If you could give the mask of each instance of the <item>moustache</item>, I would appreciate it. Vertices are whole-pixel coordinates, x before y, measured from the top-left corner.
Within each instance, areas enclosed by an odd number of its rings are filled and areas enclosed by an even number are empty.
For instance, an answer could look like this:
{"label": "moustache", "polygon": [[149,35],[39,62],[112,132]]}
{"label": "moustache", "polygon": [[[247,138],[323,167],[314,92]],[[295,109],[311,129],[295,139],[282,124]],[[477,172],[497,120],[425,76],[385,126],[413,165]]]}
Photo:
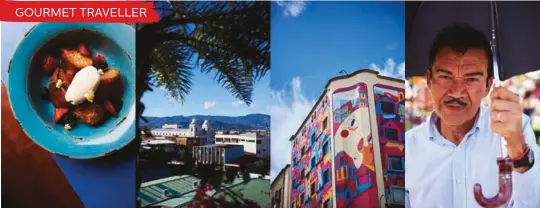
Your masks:
{"label": "moustache", "polygon": [[463,101],[458,98],[449,98],[445,100],[444,103],[445,104],[449,104],[456,103],[460,105],[465,107],[467,104],[467,103]]}

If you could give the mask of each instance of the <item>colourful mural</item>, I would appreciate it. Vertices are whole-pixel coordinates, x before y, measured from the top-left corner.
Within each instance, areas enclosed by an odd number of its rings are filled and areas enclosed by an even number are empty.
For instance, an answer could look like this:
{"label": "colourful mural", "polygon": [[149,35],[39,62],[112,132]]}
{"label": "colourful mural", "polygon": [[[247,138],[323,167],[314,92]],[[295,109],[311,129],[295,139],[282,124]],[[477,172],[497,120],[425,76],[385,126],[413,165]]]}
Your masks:
{"label": "colourful mural", "polygon": [[309,117],[305,125],[301,127],[301,132],[292,140],[292,156],[291,183],[292,187],[291,192],[291,203],[290,207],[324,207],[324,204],[332,204],[332,167],[331,162],[332,158],[331,149],[330,119],[329,116],[330,109],[328,99],[325,97]]}
{"label": "colourful mural", "polygon": [[378,132],[381,151],[381,158],[383,170],[385,193],[387,204],[399,204],[403,205],[403,201],[402,197],[398,198],[392,198],[392,190],[396,192],[396,196],[403,196],[397,193],[402,192],[405,184],[404,166],[405,158],[404,148],[405,132],[405,104],[404,89],[380,85],[374,85],[374,97],[376,108],[377,121],[379,128]]}
{"label": "colourful mural", "polygon": [[336,186],[336,199],[337,207],[378,207],[378,197],[376,181],[375,166],[373,152],[369,112],[367,86],[363,82],[356,85],[335,90],[333,97],[333,123],[335,150],[335,155],[334,160],[335,164]]}

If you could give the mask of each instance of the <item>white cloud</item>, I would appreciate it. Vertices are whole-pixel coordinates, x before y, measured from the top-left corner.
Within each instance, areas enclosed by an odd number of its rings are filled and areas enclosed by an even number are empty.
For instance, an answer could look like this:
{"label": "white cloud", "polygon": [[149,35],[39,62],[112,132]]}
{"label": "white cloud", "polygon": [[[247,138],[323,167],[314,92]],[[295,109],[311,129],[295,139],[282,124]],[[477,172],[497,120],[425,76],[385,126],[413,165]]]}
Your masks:
{"label": "white cloud", "polygon": [[384,68],[380,68],[377,64],[373,63],[372,63],[370,67],[375,70],[379,71],[381,75],[392,77],[400,79],[404,79],[405,75],[405,62],[400,63],[397,67],[396,69],[396,65],[395,61],[391,58],[389,58],[386,62]]}
{"label": "white cloud", "polygon": [[296,132],[307,115],[312,108],[315,102],[305,98],[301,91],[301,81],[299,77],[294,77],[291,82],[292,94],[292,102],[289,103],[284,100],[288,98],[285,91],[271,91],[272,103],[269,107],[271,118],[271,130],[272,134],[271,151],[271,179],[273,180],[279,172],[286,164],[290,164],[291,148],[291,144],[289,141],[290,137]]}
{"label": "white cloud", "polygon": [[245,103],[244,102],[239,100],[240,101],[236,101],[232,103],[232,106],[236,107],[241,105]]}
{"label": "white cloud", "polygon": [[216,104],[216,102],[212,101],[205,101],[204,104],[204,109],[208,109],[213,108]]}
{"label": "white cloud", "polygon": [[304,12],[307,4],[307,2],[303,1],[277,1],[278,6],[282,7],[283,9],[283,14],[287,16],[291,16],[294,17],[298,16]]}

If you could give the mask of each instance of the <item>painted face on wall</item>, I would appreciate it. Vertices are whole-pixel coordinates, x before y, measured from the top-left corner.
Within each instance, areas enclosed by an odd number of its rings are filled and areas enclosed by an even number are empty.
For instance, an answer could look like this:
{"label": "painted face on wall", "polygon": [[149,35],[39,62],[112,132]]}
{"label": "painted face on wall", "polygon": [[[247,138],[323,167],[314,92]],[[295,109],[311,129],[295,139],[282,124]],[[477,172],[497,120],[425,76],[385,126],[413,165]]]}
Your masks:
{"label": "painted face on wall", "polygon": [[368,137],[370,133],[369,115],[368,108],[364,107],[360,107],[349,115],[343,122],[339,127],[336,133],[335,138],[336,152],[344,151],[347,154],[353,159],[355,167],[358,168],[360,167],[364,160],[363,151],[368,150],[370,145],[368,141]]}

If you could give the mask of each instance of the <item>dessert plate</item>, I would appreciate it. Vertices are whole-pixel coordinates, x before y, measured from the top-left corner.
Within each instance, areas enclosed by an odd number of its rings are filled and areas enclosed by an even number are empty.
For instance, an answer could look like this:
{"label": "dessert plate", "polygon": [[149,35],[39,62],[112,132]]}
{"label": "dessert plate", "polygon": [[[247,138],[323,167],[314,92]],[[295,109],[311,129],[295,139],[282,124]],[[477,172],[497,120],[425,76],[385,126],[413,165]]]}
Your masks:
{"label": "dessert plate", "polygon": [[[26,134],[37,144],[52,153],[76,159],[88,159],[106,156],[124,147],[134,139],[135,133],[135,31],[132,26],[125,24],[68,23],[40,23],[28,31],[16,49],[9,65],[8,74],[8,93],[11,106],[15,116]],[[53,119],[54,107],[50,101],[43,100],[40,96],[42,87],[47,86],[50,76],[43,76],[42,69],[43,60],[46,55],[51,55],[55,57],[60,57],[60,47],[74,47],[83,41],[93,54],[98,53],[103,54],[106,58],[109,66],[116,68],[121,72],[124,91],[122,96],[123,106],[118,113],[118,117],[111,117],[99,126],[91,126],[80,123],[70,131],[65,131],[62,125],[55,124]]]}

